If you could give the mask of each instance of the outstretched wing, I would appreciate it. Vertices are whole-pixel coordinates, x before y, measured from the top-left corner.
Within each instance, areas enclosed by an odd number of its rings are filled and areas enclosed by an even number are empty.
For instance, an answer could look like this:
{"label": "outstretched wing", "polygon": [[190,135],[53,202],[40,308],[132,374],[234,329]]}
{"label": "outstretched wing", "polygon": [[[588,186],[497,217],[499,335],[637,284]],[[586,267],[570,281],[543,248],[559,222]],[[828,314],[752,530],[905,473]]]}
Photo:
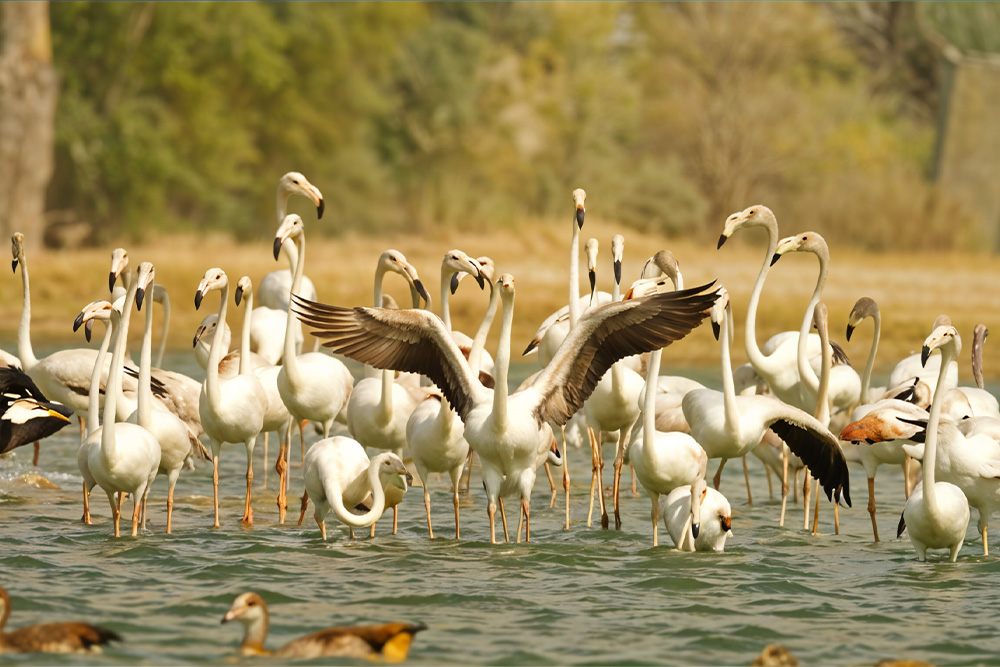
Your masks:
{"label": "outstretched wing", "polygon": [[828,498],[838,502],[842,496],[847,506],[851,506],[849,491],[849,475],[847,463],[837,438],[815,418],[796,408],[774,400],[777,408],[772,419],[767,422],[772,431],[786,443],[791,451],[805,463],[813,477],[820,482]]}
{"label": "outstretched wing", "polygon": [[437,316],[425,310],[397,310],[361,307],[349,308],[317,303],[293,294],[293,310],[303,323],[315,329],[313,335],[325,341],[323,345],[340,354],[377,368],[424,374],[436,384],[463,419],[478,401],[490,399],[487,390],[472,372],[458,347]]}
{"label": "outstretched wing", "polygon": [[563,342],[552,361],[539,375],[533,386],[542,397],[536,411],[540,420],[559,425],[565,424],[582,406],[607,370],[617,361],[628,356],[660,349],[684,337],[702,322],[717,298],[716,291],[706,292],[715,282],[694,288],[605,304],[587,312]]}

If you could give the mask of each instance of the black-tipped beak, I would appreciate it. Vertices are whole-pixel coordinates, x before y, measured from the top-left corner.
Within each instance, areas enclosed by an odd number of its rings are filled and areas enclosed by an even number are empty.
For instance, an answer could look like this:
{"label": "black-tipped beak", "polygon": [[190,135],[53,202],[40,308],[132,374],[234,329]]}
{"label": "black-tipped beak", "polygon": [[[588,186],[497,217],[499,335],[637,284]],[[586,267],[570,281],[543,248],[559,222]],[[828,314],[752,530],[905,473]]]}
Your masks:
{"label": "black-tipped beak", "polygon": [[140,312],[145,294],[145,288],[139,287],[136,292],[136,299],[137,308]]}
{"label": "black-tipped beak", "polygon": [[781,258],[780,254],[775,253],[772,257],[770,262],[770,266],[772,266]]}
{"label": "black-tipped beak", "polygon": [[717,249],[720,249],[727,240],[727,238],[725,234],[721,234],[717,245]]}
{"label": "black-tipped beak", "polygon": [[932,350],[926,345],[923,345],[921,353],[921,364],[924,368]]}
{"label": "black-tipped beak", "polygon": [[87,342],[90,342],[92,337],[92,331],[94,324],[94,320],[88,320],[84,326],[84,331]]}
{"label": "black-tipped beak", "polygon": [[109,273],[109,291],[113,291],[115,283],[117,278],[116,274],[113,271]]}
{"label": "black-tipped beak", "polygon": [[595,288],[596,284],[596,273],[593,269],[588,271],[589,276],[590,288],[592,292]]}
{"label": "black-tipped beak", "polygon": [[456,273],[451,276],[450,286],[451,294],[455,294],[460,283],[459,275],[460,274]]}
{"label": "black-tipped beak", "polygon": [[696,539],[697,539],[700,531],[700,524],[698,523],[693,523],[692,526],[692,536]]}
{"label": "black-tipped beak", "polygon": [[280,252],[283,241],[280,237],[275,237],[273,244],[273,255],[275,260],[279,260]]}
{"label": "black-tipped beak", "polygon": [[712,320],[713,335],[718,342],[719,339],[721,328],[720,324]]}
{"label": "black-tipped beak", "polygon": [[80,312],[74,321],[73,328],[73,332],[76,332],[83,324],[84,312]]}
{"label": "black-tipped beak", "polygon": [[583,225],[584,225],[585,209],[579,206],[576,211],[576,221],[578,225],[578,228],[582,229]]}
{"label": "black-tipped beak", "polygon": [[197,333],[193,339],[193,344],[192,346],[193,348],[197,346],[199,341],[199,335],[198,337]]}
{"label": "black-tipped beak", "polygon": [[855,327],[849,324],[848,323],[846,330],[846,341],[850,341],[853,333],[855,329]]}
{"label": "black-tipped beak", "polygon": [[196,310],[199,309],[203,299],[203,294],[200,290],[196,292],[194,302]]}
{"label": "black-tipped beak", "polygon": [[424,300],[429,302],[430,298],[426,290],[419,279],[414,279],[414,286],[418,293]]}
{"label": "black-tipped beak", "polygon": [[12,260],[12,271],[15,272],[16,272],[17,269],[18,261],[19,260],[16,259]]}
{"label": "black-tipped beak", "polygon": [[617,284],[621,284],[621,260],[614,260],[614,277]]}
{"label": "black-tipped beak", "polygon": [[243,291],[242,286],[238,285],[235,291],[235,302],[238,307],[242,301]]}
{"label": "black-tipped beak", "polygon": [[[485,280],[481,272],[477,272],[475,278],[480,287],[481,290],[485,288]],[[454,290],[451,292],[454,293]]]}
{"label": "black-tipped beak", "polygon": [[321,219],[325,210],[325,200],[320,199],[319,203],[317,206],[317,219]]}

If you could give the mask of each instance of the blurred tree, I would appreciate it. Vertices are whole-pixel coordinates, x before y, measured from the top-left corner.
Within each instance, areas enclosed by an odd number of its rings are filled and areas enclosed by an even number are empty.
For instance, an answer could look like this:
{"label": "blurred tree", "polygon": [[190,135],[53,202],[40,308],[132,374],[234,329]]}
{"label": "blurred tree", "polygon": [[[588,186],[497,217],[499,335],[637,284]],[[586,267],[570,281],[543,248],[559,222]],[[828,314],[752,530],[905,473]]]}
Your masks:
{"label": "blurred tree", "polygon": [[58,93],[57,78],[53,66],[47,2],[10,2],[0,5],[0,230],[6,237],[16,230],[24,233],[29,244],[35,245],[40,243],[45,224],[45,192],[53,170],[53,121]]}

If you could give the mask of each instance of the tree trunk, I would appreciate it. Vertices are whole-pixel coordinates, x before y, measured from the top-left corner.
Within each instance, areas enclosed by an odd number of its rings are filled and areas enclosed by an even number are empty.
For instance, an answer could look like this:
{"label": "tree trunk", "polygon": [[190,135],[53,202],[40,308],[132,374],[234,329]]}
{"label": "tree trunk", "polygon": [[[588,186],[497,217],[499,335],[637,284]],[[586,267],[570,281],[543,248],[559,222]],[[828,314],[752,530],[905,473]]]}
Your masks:
{"label": "tree trunk", "polygon": [[52,64],[52,53],[48,2],[6,2],[0,4],[0,232],[6,237],[18,230],[24,234],[29,247],[40,247],[45,224],[45,192],[53,172],[54,154],[54,117],[58,91],[56,74]]}

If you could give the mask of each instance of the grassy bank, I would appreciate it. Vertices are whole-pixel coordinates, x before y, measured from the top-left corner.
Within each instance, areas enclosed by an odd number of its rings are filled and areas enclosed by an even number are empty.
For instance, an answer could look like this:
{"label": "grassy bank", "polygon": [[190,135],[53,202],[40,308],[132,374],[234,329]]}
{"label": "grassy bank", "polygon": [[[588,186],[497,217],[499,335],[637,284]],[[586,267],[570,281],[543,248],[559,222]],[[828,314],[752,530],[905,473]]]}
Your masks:
{"label": "grassy bank", "polygon": [[[847,316],[857,297],[870,296],[880,304],[884,320],[878,367],[885,369],[903,356],[919,349],[936,315],[949,314],[966,341],[959,371],[964,383],[972,383],[968,361],[973,327],[980,321],[992,327],[1000,305],[994,286],[1000,282],[1000,260],[990,255],[950,254],[875,254],[839,247],[831,249],[832,260],[824,297],[830,311],[833,338],[844,345],[859,373],[866,359],[871,339],[871,323],[863,324],[849,344],[843,339]],[[371,305],[375,260],[387,246],[401,250],[416,267],[437,305],[440,261],[445,251],[456,246],[473,255],[490,254],[500,270],[515,275],[517,291],[513,348],[519,353],[546,315],[566,302],[569,220],[526,223],[518,230],[491,230],[478,233],[437,232],[434,236],[402,235],[390,239],[354,236],[335,239],[309,238],[306,271],[316,284],[320,300],[341,305]],[[189,348],[192,334],[203,317],[218,307],[217,297],[207,298],[200,312],[193,308],[193,294],[207,267],[221,266],[233,282],[244,273],[257,281],[267,272],[283,266],[272,259],[270,238],[254,244],[238,244],[223,236],[187,236],[161,237],[127,249],[133,265],[145,260],[157,265],[156,281],[167,287],[172,300],[170,347]],[[623,277],[627,283],[637,276],[645,259],[658,248],[669,247],[678,256],[688,287],[716,279],[730,290],[738,320],[734,363],[743,363],[743,321],[749,296],[763,257],[765,238],[763,231],[743,231],[718,251],[714,243],[664,239],[588,219],[580,243],[593,236],[601,242],[598,287],[611,291],[610,238],[617,232],[627,233]],[[32,340],[37,348],[84,345],[82,334],[72,335],[71,323],[84,304],[106,296],[111,247],[69,252],[26,248],[32,287]],[[786,255],[770,272],[758,319],[757,334],[761,343],[778,330],[797,329],[816,280],[817,262],[812,255]],[[718,347],[706,325],[664,355],[666,369],[716,364]],[[5,288],[0,291],[0,346],[14,351],[21,308],[20,277],[8,274]],[[472,333],[488,298],[467,282],[451,302],[455,327]],[[985,345],[985,372],[992,376],[1000,365],[1000,343]],[[390,274],[385,285],[402,305],[410,302],[402,280]],[[236,335],[241,317],[230,308],[229,321]],[[496,326],[488,348],[495,349]]]}

